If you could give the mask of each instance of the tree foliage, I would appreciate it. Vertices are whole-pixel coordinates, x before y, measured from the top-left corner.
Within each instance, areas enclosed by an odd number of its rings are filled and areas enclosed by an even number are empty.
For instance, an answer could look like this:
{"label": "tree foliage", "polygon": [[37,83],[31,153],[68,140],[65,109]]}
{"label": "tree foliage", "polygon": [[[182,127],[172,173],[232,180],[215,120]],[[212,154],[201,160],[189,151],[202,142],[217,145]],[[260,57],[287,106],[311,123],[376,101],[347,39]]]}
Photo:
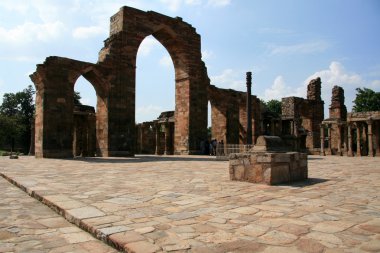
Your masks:
{"label": "tree foliage", "polygon": [[281,101],[272,99],[273,100],[269,100],[271,101],[266,102],[266,107],[270,113],[277,117],[281,115],[282,111],[282,105]]}
{"label": "tree foliage", "polygon": [[81,97],[82,98],[79,92],[78,91],[74,91],[74,105],[82,105],[82,103],[80,101]]}
{"label": "tree foliage", "polygon": [[3,144],[5,143],[9,144],[15,142],[19,143],[23,148],[24,152],[28,150],[30,145],[31,129],[31,125],[33,122],[35,107],[33,99],[35,92],[32,86],[30,84],[27,88],[20,92],[14,93],[8,93],[4,94],[3,98],[3,102],[0,107],[0,140]]}
{"label": "tree foliage", "polygon": [[261,107],[263,108],[266,115],[272,117],[276,118],[281,116],[282,110],[282,105],[281,101],[273,99],[266,102],[260,99]]}
{"label": "tree foliage", "polygon": [[376,92],[370,89],[366,88],[357,88],[356,90],[357,92],[356,97],[354,101],[353,111],[356,112],[376,111],[380,111],[380,92]]}

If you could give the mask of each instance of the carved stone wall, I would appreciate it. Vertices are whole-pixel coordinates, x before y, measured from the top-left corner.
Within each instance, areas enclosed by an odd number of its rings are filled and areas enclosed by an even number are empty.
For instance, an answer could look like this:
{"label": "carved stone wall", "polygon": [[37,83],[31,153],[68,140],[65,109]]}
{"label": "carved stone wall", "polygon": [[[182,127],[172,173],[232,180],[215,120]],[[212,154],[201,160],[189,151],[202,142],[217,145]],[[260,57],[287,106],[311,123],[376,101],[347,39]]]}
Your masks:
{"label": "carved stone wall", "polygon": [[201,58],[201,43],[200,36],[192,26],[178,18],[173,18],[151,11],[146,12],[128,7],[122,7],[118,13],[111,17],[110,36],[105,42],[104,48],[100,51],[98,63],[94,64],[60,57],[48,57],[44,63],[37,66],[37,70],[31,77],[37,89],[36,104],[36,157],[72,157],[73,125],[73,98],[75,81],[82,75],[94,86],[97,94],[97,152],[99,156],[127,156],[134,155],[136,140],[135,113],[135,81],[136,57],[138,49],[141,43],[147,36],[152,35],[167,49],[173,61],[175,69],[176,95],[174,147],[175,153],[184,154],[198,153],[201,140],[207,138],[207,89],[209,82],[205,65]]}
{"label": "carved stone wall", "polygon": [[[297,138],[299,143],[298,147],[295,149],[307,149],[310,153],[314,153],[314,149],[320,148],[320,125],[324,118],[324,103],[321,99],[321,81],[319,77],[310,81],[307,90],[307,99],[296,97],[288,97],[282,99],[282,111],[283,129],[292,129],[288,132]],[[291,124],[288,126],[283,124]]]}
{"label": "carved stone wall", "polygon": [[[212,133],[212,139],[222,140],[226,143],[231,144],[246,144],[246,129],[247,125],[246,110],[246,93],[229,89],[223,89],[210,85],[208,91],[209,98],[211,105]],[[261,118],[261,112],[260,101],[256,96],[252,96],[251,100],[252,102],[252,125],[253,140],[254,142],[261,132],[260,124]]]}

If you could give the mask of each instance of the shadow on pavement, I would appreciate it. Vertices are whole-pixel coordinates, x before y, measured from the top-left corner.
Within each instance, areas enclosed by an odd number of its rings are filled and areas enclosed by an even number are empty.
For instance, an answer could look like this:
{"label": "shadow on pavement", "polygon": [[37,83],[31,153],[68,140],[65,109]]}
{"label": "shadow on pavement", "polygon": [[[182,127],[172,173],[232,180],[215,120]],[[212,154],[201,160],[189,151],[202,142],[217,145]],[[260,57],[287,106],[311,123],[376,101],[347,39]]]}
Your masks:
{"label": "shadow on pavement", "polygon": [[214,157],[205,156],[205,157],[198,156],[194,157],[190,156],[182,157],[172,156],[174,157],[168,156],[154,156],[152,155],[148,156],[142,155],[138,155],[134,157],[119,158],[111,157],[112,158],[94,157],[77,157],[71,160],[81,161],[91,163],[132,163],[155,162],[180,162],[187,161],[192,162],[190,161],[211,162],[221,162]]}
{"label": "shadow on pavement", "polygon": [[279,186],[284,186],[299,187],[299,188],[313,185],[326,182],[330,180],[327,179],[317,178],[308,178],[308,179],[304,181],[294,182],[286,184],[279,184]]}

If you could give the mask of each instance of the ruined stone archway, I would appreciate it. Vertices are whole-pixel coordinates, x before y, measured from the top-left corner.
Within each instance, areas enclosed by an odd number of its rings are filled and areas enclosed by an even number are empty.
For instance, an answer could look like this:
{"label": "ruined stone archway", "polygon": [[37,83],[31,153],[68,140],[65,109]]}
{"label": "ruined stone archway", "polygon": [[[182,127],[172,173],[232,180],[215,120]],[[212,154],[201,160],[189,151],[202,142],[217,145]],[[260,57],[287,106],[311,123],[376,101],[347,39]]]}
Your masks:
{"label": "ruined stone archway", "polygon": [[93,84],[98,96],[98,108],[97,137],[99,144],[98,154],[102,156],[127,156],[134,155],[136,139],[135,117],[136,59],[137,51],[140,44],[145,37],[152,35],[167,49],[174,63],[176,92],[174,151],[178,154],[190,154],[198,152],[201,140],[207,139],[207,88],[210,83],[205,65],[201,59],[201,46],[200,37],[192,26],[184,22],[179,18],[173,18],[151,11],[145,12],[129,7],[122,7],[118,13],[111,17],[110,36],[105,42],[105,47],[99,52],[99,60],[97,64],[86,63],[64,58],[53,57],[46,60],[44,64],[38,66],[32,77],[37,89],[36,109],[37,113],[36,124],[36,157],[72,157],[72,135],[68,130],[72,125],[72,117],[69,113],[72,109],[73,84],[81,74]]}
{"label": "ruined stone archway", "polygon": [[72,145],[73,139],[73,132],[74,86],[77,79],[82,76],[88,80],[93,86],[97,95],[97,119],[96,123],[97,135],[97,153],[102,156],[107,150],[107,109],[106,103],[108,92],[108,82],[102,78],[102,74],[99,67],[94,64],[88,63],[60,57],[48,57],[43,64],[37,65],[37,71],[30,76],[36,87],[36,108],[35,131],[35,157],[57,158],[73,157]]}

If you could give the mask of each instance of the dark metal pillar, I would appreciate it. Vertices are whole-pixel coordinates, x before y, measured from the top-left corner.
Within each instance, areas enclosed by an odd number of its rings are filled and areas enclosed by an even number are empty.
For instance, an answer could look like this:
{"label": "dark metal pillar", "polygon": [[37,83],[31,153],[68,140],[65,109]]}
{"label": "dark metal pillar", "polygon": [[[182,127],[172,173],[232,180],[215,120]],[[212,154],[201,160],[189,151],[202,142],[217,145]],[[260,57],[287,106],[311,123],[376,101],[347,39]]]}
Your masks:
{"label": "dark metal pillar", "polygon": [[246,106],[247,116],[247,139],[246,143],[247,145],[252,144],[252,108],[251,95],[252,77],[252,72],[247,72],[246,75],[247,94],[247,102]]}

